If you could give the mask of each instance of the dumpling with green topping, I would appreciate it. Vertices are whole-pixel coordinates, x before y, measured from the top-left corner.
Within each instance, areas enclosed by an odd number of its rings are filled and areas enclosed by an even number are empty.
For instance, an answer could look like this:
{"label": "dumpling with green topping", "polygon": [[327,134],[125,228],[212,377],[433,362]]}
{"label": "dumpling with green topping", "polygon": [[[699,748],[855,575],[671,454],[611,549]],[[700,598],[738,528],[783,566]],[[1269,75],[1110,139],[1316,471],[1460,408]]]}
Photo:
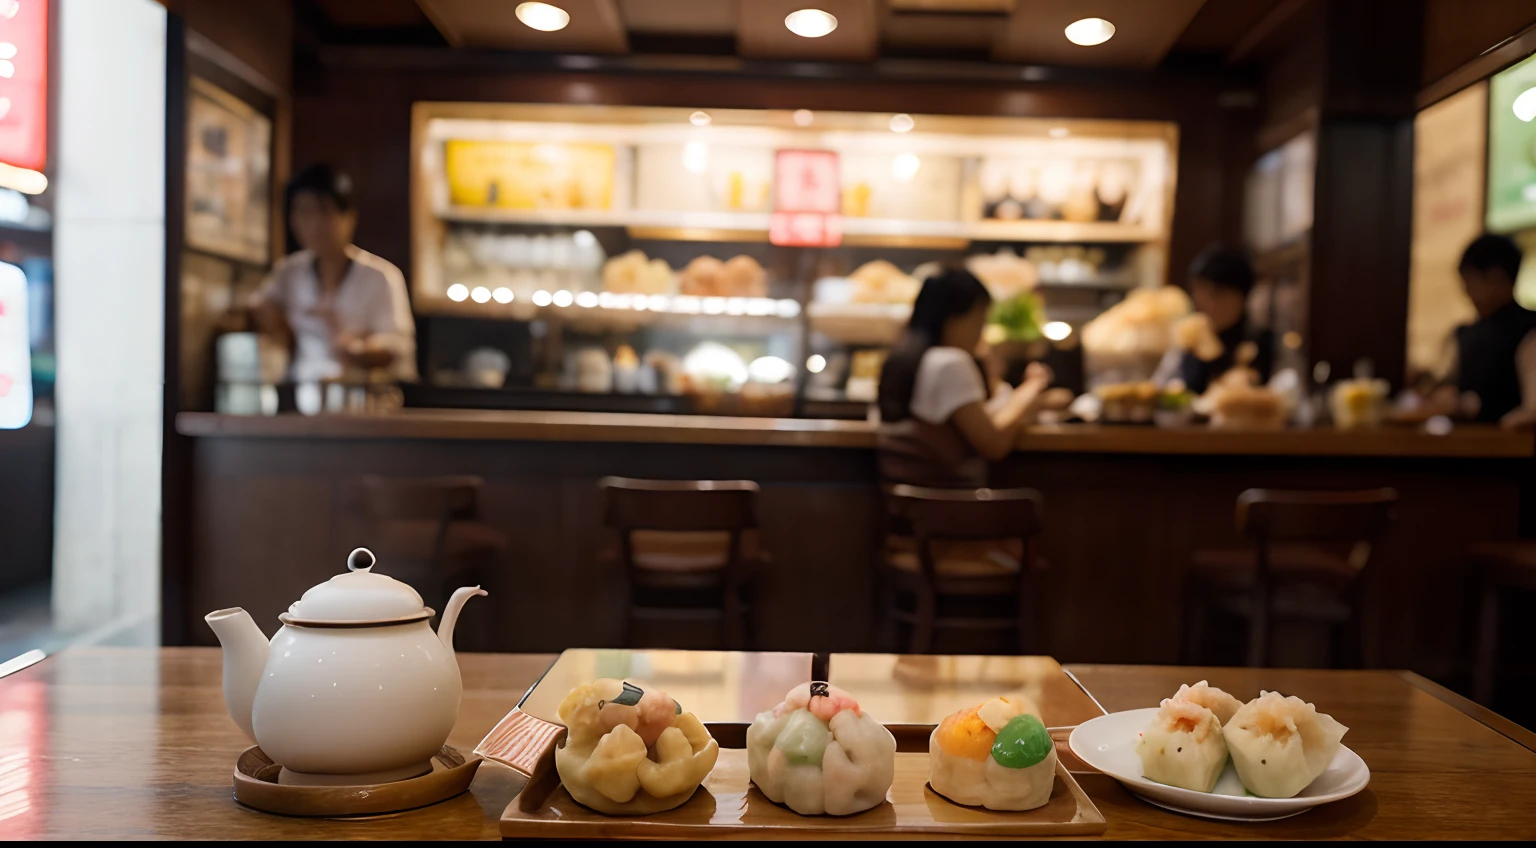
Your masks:
{"label": "dumpling with green topping", "polygon": [[871,809],[884,801],[894,779],[896,742],[890,731],[863,710],[849,693],[823,682],[811,682],[792,689],[778,706],[757,716],[748,729],[746,738],[750,779],[766,797],[802,815],[848,815]]}
{"label": "dumpling with green topping", "polygon": [[1054,743],[1033,702],[1022,695],[996,697],[978,706],[963,709],[945,718],[930,736],[930,785],[934,791],[958,804],[1002,811],[1020,811],[1038,808],[1048,803],[1054,788],[1057,757]]}

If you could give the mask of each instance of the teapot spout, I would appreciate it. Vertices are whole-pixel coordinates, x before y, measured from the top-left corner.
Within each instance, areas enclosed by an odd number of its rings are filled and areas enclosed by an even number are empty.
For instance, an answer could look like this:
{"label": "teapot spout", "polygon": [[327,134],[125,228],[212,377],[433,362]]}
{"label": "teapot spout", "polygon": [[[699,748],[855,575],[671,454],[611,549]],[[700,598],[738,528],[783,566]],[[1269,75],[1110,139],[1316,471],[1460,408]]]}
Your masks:
{"label": "teapot spout", "polygon": [[220,642],[223,652],[223,692],[227,709],[231,717],[250,739],[255,742],[252,721],[253,702],[269,654],[269,642],[248,613],[239,607],[210,612],[205,619]]}
{"label": "teapot spout", "polygon": [[476,596],[487,596],[487,592],[478,586],[460,588],[451,596],[441,617],[437,635],[452,657],[454,651],[453,642],[454,630],[461,610],[469,598]]}

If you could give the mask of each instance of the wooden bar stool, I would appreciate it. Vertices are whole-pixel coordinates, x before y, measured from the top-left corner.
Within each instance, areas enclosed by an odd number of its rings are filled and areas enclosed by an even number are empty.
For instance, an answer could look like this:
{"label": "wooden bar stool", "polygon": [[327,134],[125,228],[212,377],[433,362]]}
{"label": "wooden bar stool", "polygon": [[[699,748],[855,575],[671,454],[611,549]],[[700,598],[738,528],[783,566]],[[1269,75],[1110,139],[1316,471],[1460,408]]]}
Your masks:
{"label": "wooden bar stool", "polygon": [[1469,550],[1469,561],[1476,581],[1480,606],[1474,672],[1474,697],[1481,704],[1491,707],[1495,693],[1499,662],[1500,601],[1503,594],[1509,590],[1536,592],[1536,541],[1509,541],[1477,544]]}
{"label": "wooden bar stool", "polygon": [[1194,553],[1186,586],[1186,660],[1194,662],[1203,640],[1205,614],[1215,608],[1247,621],[1246,663],[1251,667],[1263,667],[1269,663],[1274,622],[1282,618],[1325,622],[1336,629],[1352,623],[1355,660],[1364,665],[1376,664],[1375,642],[1363,617],[1363,574],[1371,562],[1374,546],[1391,522],[1398,497],[1396,490],[1384,488],[1358,491],[1307,491],[1251,489],[1239,494],[1236,505],[1236,525],[1239,535],[1252,542],[1252,548],[1201,550]]}
{"label": "wooden bar stool", "polygon": [[603,558],[621,564],[628,578],[631,593],[625,620],[624,644],[632,645],[635,620],[718,622],[721,643],[730,650],[745,647],[750,640],[751,584],[754,575],[770,561],[758,540],[755,509],[759,486],[751,481],[668,481],[605,477],[597,483],[605,499],[605,522],[618,532],[618,548],[603,552]]}
{"label": "wooden bar stool", "polygon": [[[943,489],[896,485],[887,490],[887,500],[892,526],[880,556],[883,573],[894,592],[885,614],[890,620],[910,625],[909,653],[930,652],[936,629],[1014,631],[1020,653],[1043,649],[1046,622],[1040,573],[1044,569],[1035,554],[1035,539],[1041,532],[1042,496],[1033,489]],[[992,607],[958,614],[948,608],[966,602]]]}
{"label": "wooden bar stool", "polygon": [[[485,481],[474,476],[450,476],[415,478],[365,476],[361,482],[363,509],[368,525],[367,545],[379,556],[383,572],[410,584],[422,594],[427,605],[440,613],[454,590],[465,585],[485,585],[492,580],[491,567],[509,548],[508,535],[478,520],[479,497]],[[465,615],[472,618],[470,649],[488,650],[491,614],[466,610]]]}

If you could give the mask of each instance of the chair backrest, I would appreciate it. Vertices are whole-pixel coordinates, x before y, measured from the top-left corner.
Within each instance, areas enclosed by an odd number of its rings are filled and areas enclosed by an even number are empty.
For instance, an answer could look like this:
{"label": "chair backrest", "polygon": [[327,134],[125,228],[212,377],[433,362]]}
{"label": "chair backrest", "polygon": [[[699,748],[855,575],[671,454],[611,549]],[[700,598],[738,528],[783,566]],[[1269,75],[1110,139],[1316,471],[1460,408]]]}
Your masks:
{"label": "chair backrest", "polygon": [[477,513],[479,494],[485,485],[482,478],[471,476],[451,476],[398,478],[369,475],[362,478],[362,494],[366,514],[374,522],[398,520],[423,520],[444,521],[473,519]]}
{"label": "chair backrest", "polygon": [[738,531],[756,526],[755,503],[760,487],[752,481],[648,480],[606,476],[597,483],[605,499],[605,520],[608,525],[625,533],[635,530],[686,532]]}
{"label": "chair backrest", "polygon": [[1392,521],[1399,494],[1391,487],[1367,490],[1321,491],[1249,489],[1239,495],[1236,506],[1236,524],[1239,533],[1250,539],[1271,542],[1303,542],[1348,544],[1376,542]]}
{"label": "chair backrest", "polygon": [[907,520],[918,539],[990,540],[1017,539],[1027,542],[1042,531],[1043,498],[1037,490],[1023,488],[1007,489],[953,489],[927,488],[902,484],[893,486],[889,491],[893,513]]}

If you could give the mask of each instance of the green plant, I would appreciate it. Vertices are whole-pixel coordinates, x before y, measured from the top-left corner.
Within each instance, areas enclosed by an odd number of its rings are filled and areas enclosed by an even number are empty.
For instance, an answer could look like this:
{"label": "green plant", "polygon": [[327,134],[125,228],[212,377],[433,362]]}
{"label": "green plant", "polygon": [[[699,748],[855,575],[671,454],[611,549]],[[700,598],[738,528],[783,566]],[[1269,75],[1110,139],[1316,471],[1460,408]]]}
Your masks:
{"label": "green plant", "polygon": [[1007,340],[1024,342],[1035,341],[1043,338],[1042,327],[1044,323],[1044,308],[1038,296],[1032,292],[1026,292],[1012,298],[994,303],[989,316],[989,323],[1003,328]]}

